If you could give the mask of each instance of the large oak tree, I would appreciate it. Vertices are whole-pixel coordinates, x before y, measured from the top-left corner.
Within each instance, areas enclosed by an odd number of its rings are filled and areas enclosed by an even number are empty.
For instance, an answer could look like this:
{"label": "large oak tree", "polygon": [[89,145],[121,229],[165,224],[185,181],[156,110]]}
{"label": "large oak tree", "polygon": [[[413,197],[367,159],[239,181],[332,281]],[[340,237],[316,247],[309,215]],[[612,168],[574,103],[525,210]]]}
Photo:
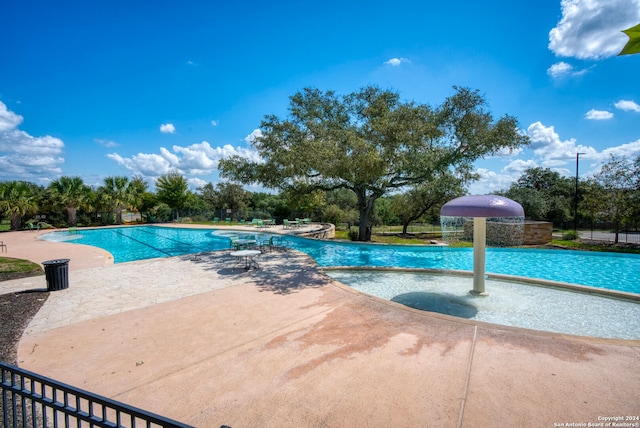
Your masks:
{"label": "large oak tree", "polygon": [[360,216],[359,240],[370,241],[371,227],[370,220],[376,200],[391,191],[430,181],[447,170],[465,175],[472,170],[474,161],[486,155],[495,154],[505,149],[514,149],[529,142],[527,137],[518,131],[516,118],[506,115],[495,122],[483,96],[476,90],[455,87],[455,93],[437,108],[411,102],[402,102],[398,93],[373,86],[368,86],[340,98],[334,92],[308,88],[290,97],[289,117],[282,119],[274,115],[266,116],[261,125],[261,134],[251,143],[264,161],[257,162],[236,155],[219,162],[221,176],[244,183],[260,183],[267,187],[296,192],[308,192],[319,189],[328,191],[341,188],[351,189],[357,197]]}

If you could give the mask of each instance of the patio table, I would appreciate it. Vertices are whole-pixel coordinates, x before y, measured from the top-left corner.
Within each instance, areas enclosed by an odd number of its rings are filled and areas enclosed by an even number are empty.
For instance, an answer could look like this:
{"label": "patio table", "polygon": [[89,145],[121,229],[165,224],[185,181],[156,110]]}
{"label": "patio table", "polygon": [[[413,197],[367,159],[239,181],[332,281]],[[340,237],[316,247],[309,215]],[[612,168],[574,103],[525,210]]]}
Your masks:
{"label": "patio table", "polygon": [[258,250],[241,250],[237,251],[230,252],[230,255],[236,257],[236,262],[233,267],[234,268],[244,260],[245,268],[247,270],[251,269],[251,267],[258,269],[259,265],[255,259],[255,255],[256,256],[262,253]]}
{"label": "patio table", "polygon": [[242,239],[237,239],[233,241],[233,243],[236,247],[238,249],[247,248],[251,246],[256,244],[257,241],[254,239],[246,239],[240,238]]}

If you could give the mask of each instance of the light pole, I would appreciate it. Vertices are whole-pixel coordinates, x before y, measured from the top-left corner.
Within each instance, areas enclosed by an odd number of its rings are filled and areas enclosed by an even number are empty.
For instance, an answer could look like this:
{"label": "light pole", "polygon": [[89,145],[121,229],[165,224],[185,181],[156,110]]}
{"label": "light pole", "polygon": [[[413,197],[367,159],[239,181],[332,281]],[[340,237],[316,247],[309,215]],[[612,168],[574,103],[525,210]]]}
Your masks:
{"label": "light pole", "polygon": [[579,166],[579,156],[582,154],[586,154],[584,153],[576,153],[576,169],[575,184],[574,207],[574,232],[578,233],[577,232],[578,218],[578,186],[579,178],[578,174]]}

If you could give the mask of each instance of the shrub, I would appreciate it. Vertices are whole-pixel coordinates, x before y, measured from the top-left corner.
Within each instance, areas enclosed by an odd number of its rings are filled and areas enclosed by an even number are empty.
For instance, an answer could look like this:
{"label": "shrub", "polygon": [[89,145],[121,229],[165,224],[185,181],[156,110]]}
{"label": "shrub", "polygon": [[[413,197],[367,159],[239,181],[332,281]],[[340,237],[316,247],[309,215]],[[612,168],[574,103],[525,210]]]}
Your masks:
{"label": "shrub", "polygon": [[563,239],[566,240],[575,240],[579,238],[579,236],[577,232],[575,231],[568,231],[563,234]]}

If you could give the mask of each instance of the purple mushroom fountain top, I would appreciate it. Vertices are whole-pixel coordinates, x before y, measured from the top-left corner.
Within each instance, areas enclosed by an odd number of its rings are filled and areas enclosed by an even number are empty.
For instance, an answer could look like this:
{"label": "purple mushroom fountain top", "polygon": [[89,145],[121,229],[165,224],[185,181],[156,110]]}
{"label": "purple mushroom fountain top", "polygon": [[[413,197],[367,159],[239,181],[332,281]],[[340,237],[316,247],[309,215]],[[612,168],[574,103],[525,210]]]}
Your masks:
{"label": "purple mushroom fountain top", "polygon": [[524,216],[524,210],[520,204],[510,199],[501,196],[493,195],[474,195],[470,196],[463,196],[450,201],[441,207],[441,216],[474,217],[483,217],[487,218],[506,217],[520,217]]}
{"label": "purple mushroom fountain top", "polygon": [[[473,225],[474,264],[473,273],[473,287],[472,294],[486,296],[485,287],[485,263],[487,218],[491,219],[492,223],[504,224],[515,222],[522,224],[524,217],[524,210],[520,204],[505,197],[494,195],[475,195],[459,197],[443,205],[441,209],[441,218],[443,237],[446,236],[447,222],[457,226],[467,218],[473,217]],[[508,229],[501,234],[513,235],[513,229]],[[494,226],[493,231],[499,231]]]}

